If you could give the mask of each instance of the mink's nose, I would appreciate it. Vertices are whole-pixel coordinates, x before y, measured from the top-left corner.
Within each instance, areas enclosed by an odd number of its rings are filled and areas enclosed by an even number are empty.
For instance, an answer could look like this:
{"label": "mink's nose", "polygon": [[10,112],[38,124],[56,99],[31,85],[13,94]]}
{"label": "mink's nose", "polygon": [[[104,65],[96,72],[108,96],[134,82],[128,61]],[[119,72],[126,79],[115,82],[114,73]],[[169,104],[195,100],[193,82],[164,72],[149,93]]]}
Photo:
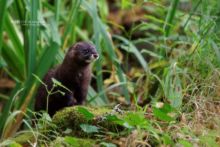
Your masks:
{"label": "mink's nose", "polygon": [[98,59],[99,55],[97,54],[93,54],[93,57],[96,59]]}

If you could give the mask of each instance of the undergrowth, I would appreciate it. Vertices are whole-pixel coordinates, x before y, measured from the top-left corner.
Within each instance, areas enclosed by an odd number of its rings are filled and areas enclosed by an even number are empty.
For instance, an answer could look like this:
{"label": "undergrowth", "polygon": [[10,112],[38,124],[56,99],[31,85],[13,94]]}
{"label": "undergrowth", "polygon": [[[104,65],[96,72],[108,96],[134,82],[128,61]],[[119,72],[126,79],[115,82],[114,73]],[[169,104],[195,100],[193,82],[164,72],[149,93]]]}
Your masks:
{"label": "undergrowth", "polygon": [[[52,146],[56,143],[66,146],[80,144],[76,138],[65,134],[69,129],[57,132],[51,118],[45,112],[33,129],[33,113],[34,96],[40,83],[39,81],[50,68],[62,62],[65,53],[69,46],[81,40],[94,42],[100,57],[93,65],[93,77],[87,99],[87,105],[98,107],[121,104],[121,110],[130,112],[126,117],[117,122],[126,128],[122,133],[114,133],[106,131],[106,136],[99,134],[97,126],[89,124],[81,126],[83,133],[94,133],[98,134],[94,143],[104,146],[139,146],[220,146],[220,123],[219,119],[220,111],[220,87],[219,76],[220,56],[219,45],[220,3],[216,0],[211,1],[205,0],[174,0],[170,1],[146,0],[135,1],[125,0],[111,2],[107,0],[100,1],[94,0],[87,0],[63,1],[59,0],[51,1],[44,0],[40,1],[30,0],[12,1],[0,0],[0,50],[1,54],[0,63],[0,141],[0,145],[12,145],[19,146],[24,143],[16,141],[17,137],[27,134],[33,137],[27,144],[34,146],[38,144]],[[41,122],[54,126],[51,130],[43,130]],[[85,115],[94,115],[89,110],[85,110]],[[42,130],[51,132],[47,137]],[[93,141],[87,140],[84,145],[88,143]],[[100,141],[103,137],[105,141]]]}

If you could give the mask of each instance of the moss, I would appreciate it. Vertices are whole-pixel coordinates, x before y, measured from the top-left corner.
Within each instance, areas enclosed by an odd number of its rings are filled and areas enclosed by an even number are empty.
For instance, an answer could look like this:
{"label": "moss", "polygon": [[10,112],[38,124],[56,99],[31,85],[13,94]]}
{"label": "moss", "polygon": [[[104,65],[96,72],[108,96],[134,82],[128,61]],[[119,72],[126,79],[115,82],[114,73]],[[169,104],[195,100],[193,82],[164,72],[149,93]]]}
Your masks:
{"label": "moss", "polygon": [[56,147],[65,146],[69,147],[67,146],[82,147],[88,147],[95,146],[96,142],[95,140],[89,139],[85,139],[73,137],[57,137],[56,140],[55,140],[52,142],[50,144],[51,147]]}
{"label": "moss", "polygon": [[[54,123],[62,127],[63,126],[76,125],[80,123],[88,123],[88,122],[85,116],[78,112],[78,108],[83,106],[74,106],[76,107],[68,107],[60,111],[59,111],[54,115],[53,120]],[[84,106],[82,107],[86,109],[95,115],[96,116],[101,116],[112,111],[109,109],[104,108],[100,108],[86,107]]]}
{"label": "moss", "polygon": [[[73,107],[66,108],[56,113],[53,118],[53,123],[54,123],[59,127],[60,131],[63,131],[68,128],[72,130],[73,134],[78,136],[82,136],[87,135],[81,130],[80,125],[81,124],[88,124],[97,126],[101,128],[105,131],[119,132],[120,131],[124,128],[117,123],[113,122],[115,121],[110,121],[104,120],[100,121],[100,118],[102,118],[113,111],[110,109],[103,107],[99,108],[93,107],[77,106],[75,106]],[[94,114],[94,118],[92,120],[88,120],[85,116],[78,111],[78,107],[82,107],[86,109],[93,114]]]}

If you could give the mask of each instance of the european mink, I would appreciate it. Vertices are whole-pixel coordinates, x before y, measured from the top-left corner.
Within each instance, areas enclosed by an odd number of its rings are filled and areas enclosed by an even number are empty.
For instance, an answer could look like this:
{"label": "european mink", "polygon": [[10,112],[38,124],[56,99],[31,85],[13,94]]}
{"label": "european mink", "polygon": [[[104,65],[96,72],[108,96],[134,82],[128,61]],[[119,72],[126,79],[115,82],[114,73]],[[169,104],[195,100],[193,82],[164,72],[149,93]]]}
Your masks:
{"label": "european mink", "polygon": [[[85,42],[79,42],[69,48],[66,54],[62,64],[57,67],[57,68],[49,70],[42,81],[47,85],[49,91],[53,86],[52,78],[58,80],[64,86],[69,89],[68,90],[60,86],[58,86],[52,91],[56,93],[49,96],[48,107],[48,112],[50,116],[54,115],[56,111],[68,106],[78,105],[82,104],[85,100],[87,95],[88,87],[90,82],[91,76],[91,71],[89,65],[92,61],[98,58],[98,54],[95,48],[92,44]],[[44,85],[41,84],[37,92],[35,106],[35,111],[46,110],[47,104],[47,97],[48,93]],[[58,90],[63,92],[66,94],[61,94]]]}

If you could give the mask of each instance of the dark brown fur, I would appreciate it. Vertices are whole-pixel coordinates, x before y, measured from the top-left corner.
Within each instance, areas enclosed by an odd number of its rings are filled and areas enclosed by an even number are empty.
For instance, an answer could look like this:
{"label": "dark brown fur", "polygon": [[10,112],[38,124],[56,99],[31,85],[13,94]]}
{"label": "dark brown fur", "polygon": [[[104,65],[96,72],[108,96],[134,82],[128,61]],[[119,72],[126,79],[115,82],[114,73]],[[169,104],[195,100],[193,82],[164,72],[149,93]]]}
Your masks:
{"label": "dark brown fur", "polygon": [[[54,89],[53,92],[57,91],[61,91],[66,93],[63,95],[59,92],[56,93],[49,96],[49,101],[48,112],[52,117],[55,113],[55,112],[65,107],[70,106],[82,104],[85,100],[87,95],[88,87],[90,82],[91,76],[91,71],[89,65],[90,61],[88,61],[92,58],[93,59],[98,57],[98,55],[95,48],[90,44],[85,42],[80,42],[70,48],[67,53],[62,64],[57,67],[57,68],[49,70],[47,74],[45,76],[43,80],[43,82],[48,86],[46,87],[50,90],[53,86],[52,78],[54,78],[60,82],[67,88],[71,91],[69,91],[59,86]],[[46,98],[48,94],[44,85],[41,85],[38,90],[36,97],[35,107],[35,111],[46,110],[47,98]]]}

